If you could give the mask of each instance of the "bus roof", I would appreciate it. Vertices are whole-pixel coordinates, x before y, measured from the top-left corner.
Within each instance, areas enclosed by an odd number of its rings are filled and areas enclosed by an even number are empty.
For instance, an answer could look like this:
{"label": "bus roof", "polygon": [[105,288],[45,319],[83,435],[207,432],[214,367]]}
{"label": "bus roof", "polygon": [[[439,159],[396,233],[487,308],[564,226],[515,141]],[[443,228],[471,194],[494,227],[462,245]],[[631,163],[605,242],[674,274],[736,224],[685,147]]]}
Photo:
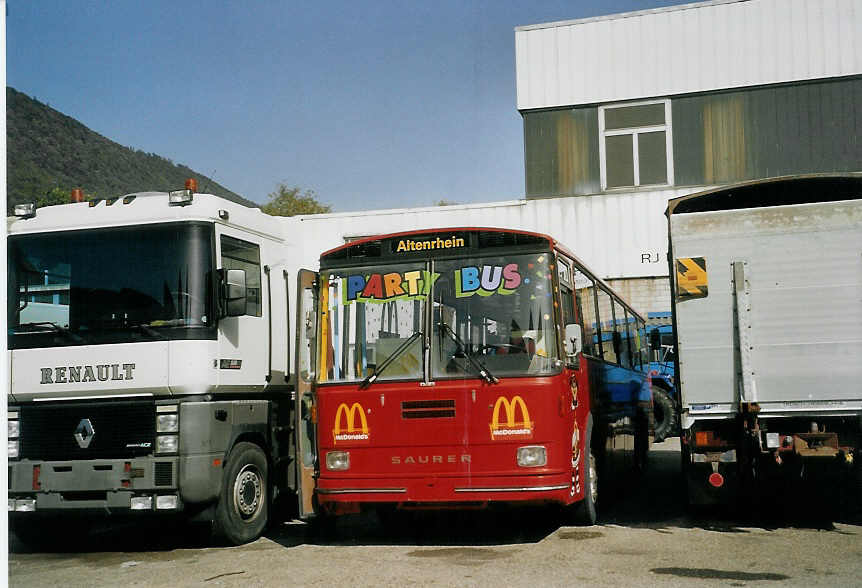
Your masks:
{"label": "bus roof", "polygon": [[392,261],[399,259],[414,259],[418,257],[426,257],[430,254],[451,255],[457,252],[474,253],[479,250],[495,247],[509,249],[521,249],[538,246],[549,249],[554,248],[555,240],[547,235],[527,231],[497,228],[475,227],[452,227],[407,231],[366,237],[329,250],[320,255],[321,266],[337,263],[356,264],[374,259]]}

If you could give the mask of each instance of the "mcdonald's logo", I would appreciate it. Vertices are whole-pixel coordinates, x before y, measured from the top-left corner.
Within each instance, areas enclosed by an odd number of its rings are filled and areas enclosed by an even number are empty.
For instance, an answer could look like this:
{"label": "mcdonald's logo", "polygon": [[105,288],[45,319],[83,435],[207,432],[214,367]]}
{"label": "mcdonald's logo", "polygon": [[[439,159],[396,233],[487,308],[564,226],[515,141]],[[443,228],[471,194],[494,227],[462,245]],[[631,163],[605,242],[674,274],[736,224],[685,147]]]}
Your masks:
{"label": "mcdonald's logo", "polygon": [[350,407],[345,403],[341,403],[338,408],[335,417],[333,431],[333,441],[336,445],[339,442],[368,442],[370,438],[368,425],[364,409],[360,403],[354,402]]}
{"label": "mcdonald's logo", "polygon": [[[498,397],[493,410],[492,420],[490,424],[491,440],[505,439],[512,440],[532,439],[533,434],[533,424],[530,420],[529,412],[525,403],[521,396],[516,395],[510,401],[502,396]],[[520,409],[521,420],[516,420],[516,408]],[[505,410],[505,420],[501,421],[501,410]]]}

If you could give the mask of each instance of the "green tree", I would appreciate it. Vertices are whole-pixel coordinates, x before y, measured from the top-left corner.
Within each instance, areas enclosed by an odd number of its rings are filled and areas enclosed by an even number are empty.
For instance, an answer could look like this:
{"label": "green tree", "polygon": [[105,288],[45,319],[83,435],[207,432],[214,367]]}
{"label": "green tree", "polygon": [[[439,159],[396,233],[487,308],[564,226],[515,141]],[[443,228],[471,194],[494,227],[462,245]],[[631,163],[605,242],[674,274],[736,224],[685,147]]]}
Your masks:
{"label": "green tree", "polygon": [[268,195],[268,202],[261,207],[264,213],[276,216],[292,216],[304,214],[315,214],[331,212],[331,206],[322,204],[317,200],[316,193],[312,190],[301,191],[300,187],[291,187],[282,182],[277,185],[276,190]]}
{"label": "green tree", "polygon": [[55,205],[66,204],[70,202],[70,191],[64,190],[58,187],[55,187],[42,195],[37,196],[35,200],[38,208]]}
{"label": "green tree", "polygon": [[453,201],[445,199],[442,199],[437,201],[433,204],[436,206],[446,206],[460,204],[456,201]]}

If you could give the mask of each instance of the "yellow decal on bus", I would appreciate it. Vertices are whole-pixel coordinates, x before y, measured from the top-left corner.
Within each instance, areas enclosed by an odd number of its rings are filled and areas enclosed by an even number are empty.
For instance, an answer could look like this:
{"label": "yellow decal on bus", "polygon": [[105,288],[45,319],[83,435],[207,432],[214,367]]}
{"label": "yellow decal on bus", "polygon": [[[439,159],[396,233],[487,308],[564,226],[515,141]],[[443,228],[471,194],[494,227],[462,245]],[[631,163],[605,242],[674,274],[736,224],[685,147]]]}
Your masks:
{"label": "yellow decal on bus", "polygon": [[[364,410],[360,403],[355,402],[348,408],[347,403],[341,403],[338,408],[335,417],[333,429],[333,443],[344,442],[368,442],[370,438],[370,432]],[[344,426],[342,428],[342,419]]]}
{"label": "yellow decal on bus", "polygon": [[[526,404],[520,395],[516,395],[510,400],[502,396],[498,397],[494,407],[490,427],[491,439],[496,440],[500,439],[515,440],[531,439],[533,435],[533,424],[530,420],[530,416]],[[520,408],[521,420],[516,422],[516,408]],[[500,421],[501,410],[505,410],[505,422]]]}

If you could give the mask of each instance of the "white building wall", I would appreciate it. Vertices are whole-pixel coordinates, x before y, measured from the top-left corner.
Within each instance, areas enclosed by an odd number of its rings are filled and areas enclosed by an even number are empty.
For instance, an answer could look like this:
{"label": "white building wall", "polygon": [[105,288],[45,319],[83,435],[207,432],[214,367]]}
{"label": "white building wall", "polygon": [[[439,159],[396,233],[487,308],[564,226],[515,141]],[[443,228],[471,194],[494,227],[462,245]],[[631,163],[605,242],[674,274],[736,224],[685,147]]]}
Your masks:
{"label": "white building wall", "polygon": [[291,242],[301,244],[300,265],[316,270],[320,253],[343,244],[348,240],[359,237],[419,229],[454,227],[490,227],[519,229],[548,234],[561,242],[601,277],[610,279],[667,276],[667,226],[664,214],[668,200],[692,192],[691,188],[537,200],[522,200],[489,203],[297,216],[282,219]]}
{"label": "white building wall", "polygon": [[519,110],[611,102],[758,85],[862,74],[862,3],[858,0],[718,0],[602,17],[518,27],[515,32],[517,84],[517,106]]}

